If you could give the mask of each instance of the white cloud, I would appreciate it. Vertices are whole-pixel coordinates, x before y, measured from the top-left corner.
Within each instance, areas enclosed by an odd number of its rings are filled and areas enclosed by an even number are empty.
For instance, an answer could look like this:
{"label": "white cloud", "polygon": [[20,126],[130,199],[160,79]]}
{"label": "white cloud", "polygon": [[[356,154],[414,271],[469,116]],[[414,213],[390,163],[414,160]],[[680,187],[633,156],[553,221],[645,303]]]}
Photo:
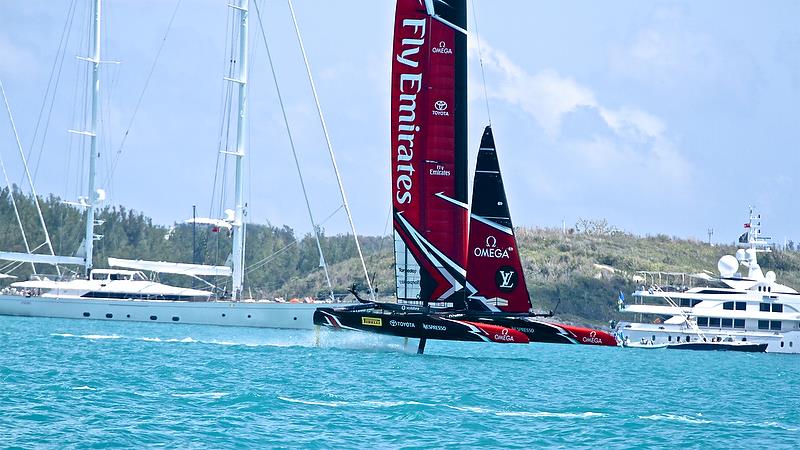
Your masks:
{"label": "white cloud", "polygon": [[[692,181],[692,167],[669,137],[667,124],[655,115],[631,105],[613,106],[602,103],[591,88],[553,69],[543,69],[531,74],[504,54],[481,41],[481,51],[487,76],[490,81],[487,94],[490,98],[518,108],[531,117],[548,138],[550,146],[558,151],[551,164],[560,165],[558,174],[544,174],[555,187],[554,191],[566,193],[582,187],[574,186],[577,179],[585,186],[607,186],[617,194],[621,195],[630,190],[630,186],[621,185],[621,180],[641,186],[643,190],[653,192],[686,193]],[[588,117],[590,123],[578,130],[563,126],[566,122]],[[653,183],[655,179],[671,180],[666,183]],[[474,42],[471,49],[476,50]]]}
{"label": "white cloud", "polygon": [[[549,136],[558,135],[563,115],[583,106],[596,106],[597,102],[593,93],[570,78],[563,77],[553,70],[545,70],[531,75],[516,64],[505,54],[482,42],[481,51],[485,67],[500,74],[503,80],[499,85],[487,94],[491,97],[497,98],[519,107],[533,116]],[[476,50],[474,39],[470,39],[470,50]]]}
{"label": "white cloud", "polygon": [[723,39],[702,29],[697,29],[692,24],[693,13],[690,6],[659,5],[654,8],[647,18],[622,41],[610,44],[609,65],[612,73],[622,79],[635,81],[650,89],[667,90],[672,98],[678,96],[692,100],[699,98],[707,99],[713,92],[728,101],[753,99],[756,82],[759,76],[757,62],[742,43]]}

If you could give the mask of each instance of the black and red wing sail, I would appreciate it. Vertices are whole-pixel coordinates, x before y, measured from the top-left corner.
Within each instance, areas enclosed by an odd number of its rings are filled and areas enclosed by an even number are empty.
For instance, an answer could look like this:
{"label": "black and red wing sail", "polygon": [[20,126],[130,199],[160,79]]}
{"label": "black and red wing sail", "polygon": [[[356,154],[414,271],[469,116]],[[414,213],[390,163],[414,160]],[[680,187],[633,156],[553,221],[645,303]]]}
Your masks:
{"label": "black and red wing sail", "polygon": [[531,306],[510,214],[491,127],[487,126],[482,137],[475,172],[470,220],[467,273],[469,308],[476,310],[497,310],[514,313],[528,313]]}
{"label": "black and red wing sail", "polygon": [[391,162],[397,298],[400,303],[419,302],[436,306],[464,307],[465,301],[467,225],[466,52],[466,0],[397,0],[392,61]]}

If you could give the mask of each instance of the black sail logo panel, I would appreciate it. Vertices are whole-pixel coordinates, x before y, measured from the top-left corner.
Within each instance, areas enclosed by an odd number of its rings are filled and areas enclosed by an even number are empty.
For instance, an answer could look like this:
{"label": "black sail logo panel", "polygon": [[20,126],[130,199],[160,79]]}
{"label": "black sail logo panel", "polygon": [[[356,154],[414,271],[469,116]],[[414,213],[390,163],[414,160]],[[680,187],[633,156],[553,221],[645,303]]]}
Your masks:
{"label": "black sail logo panel", "polygon": [[496,223],[505,227],[512,227],[511,219],[497,155],[492,130],[487,126],[481,140],[476,167],[473,190],[472,214],[487,218]]}

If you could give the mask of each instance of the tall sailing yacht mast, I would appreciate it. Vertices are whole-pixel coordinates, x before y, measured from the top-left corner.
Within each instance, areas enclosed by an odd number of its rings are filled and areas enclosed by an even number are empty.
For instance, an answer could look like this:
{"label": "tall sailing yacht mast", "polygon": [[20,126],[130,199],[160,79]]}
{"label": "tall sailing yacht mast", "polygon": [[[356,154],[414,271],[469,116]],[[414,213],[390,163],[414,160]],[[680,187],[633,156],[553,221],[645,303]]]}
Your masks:
{"label": "tall sailing yacht mast", "polygon": [[239,64],[238,79],[227,79],[239,84],[238,95],[237,133],[236,150],[233,154],[235,158],[235,203],[233,227],[232,258],[233,269],[232,278],[232,300],[238,300],[242,298],[244,271],[243,273],[244,253],[244,236],[245,228],[244,217],[246,213],[243,196],[244,183],[243,176],[243,159],[245,154],[247,130],[247,114],[248,110],[247,97],[248,53],[248,14],[249,0],[240,0],[238,5],[229,5],[233,8],[238,10],[240,14],[239,41]]}
{"label": "tall sailing yacht mast", "polygon": [[94,231],[95,219],[95,205],[97,201],[102,200],[100,193],[95,191],[96,163],[99,158],[97,117],[100,104],[100,72],[101,56],[100,49],[101,17],[102,0],[94,0],[94,25],[93,42],[94,54],[85,60],[92,63],[92,90],[91,131],[81,133],[90,136],[89,170],[87,194],[87,210],[84,242],[85,274],[88,278],[93,266],[93,244],[95,237]]}

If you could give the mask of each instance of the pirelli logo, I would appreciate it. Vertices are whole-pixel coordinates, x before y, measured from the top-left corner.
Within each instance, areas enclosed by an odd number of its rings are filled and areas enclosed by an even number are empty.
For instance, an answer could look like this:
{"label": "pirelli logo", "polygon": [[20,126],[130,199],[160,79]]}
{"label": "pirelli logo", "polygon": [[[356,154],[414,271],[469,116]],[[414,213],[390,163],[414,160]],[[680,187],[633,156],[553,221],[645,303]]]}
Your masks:
{"label": "pirelli logo", "polygon": [[380,318],[368,317],[362,317],[361,321],[362,325],[373,326],[378,326],[378,327],[382,326],[382,319]]}

